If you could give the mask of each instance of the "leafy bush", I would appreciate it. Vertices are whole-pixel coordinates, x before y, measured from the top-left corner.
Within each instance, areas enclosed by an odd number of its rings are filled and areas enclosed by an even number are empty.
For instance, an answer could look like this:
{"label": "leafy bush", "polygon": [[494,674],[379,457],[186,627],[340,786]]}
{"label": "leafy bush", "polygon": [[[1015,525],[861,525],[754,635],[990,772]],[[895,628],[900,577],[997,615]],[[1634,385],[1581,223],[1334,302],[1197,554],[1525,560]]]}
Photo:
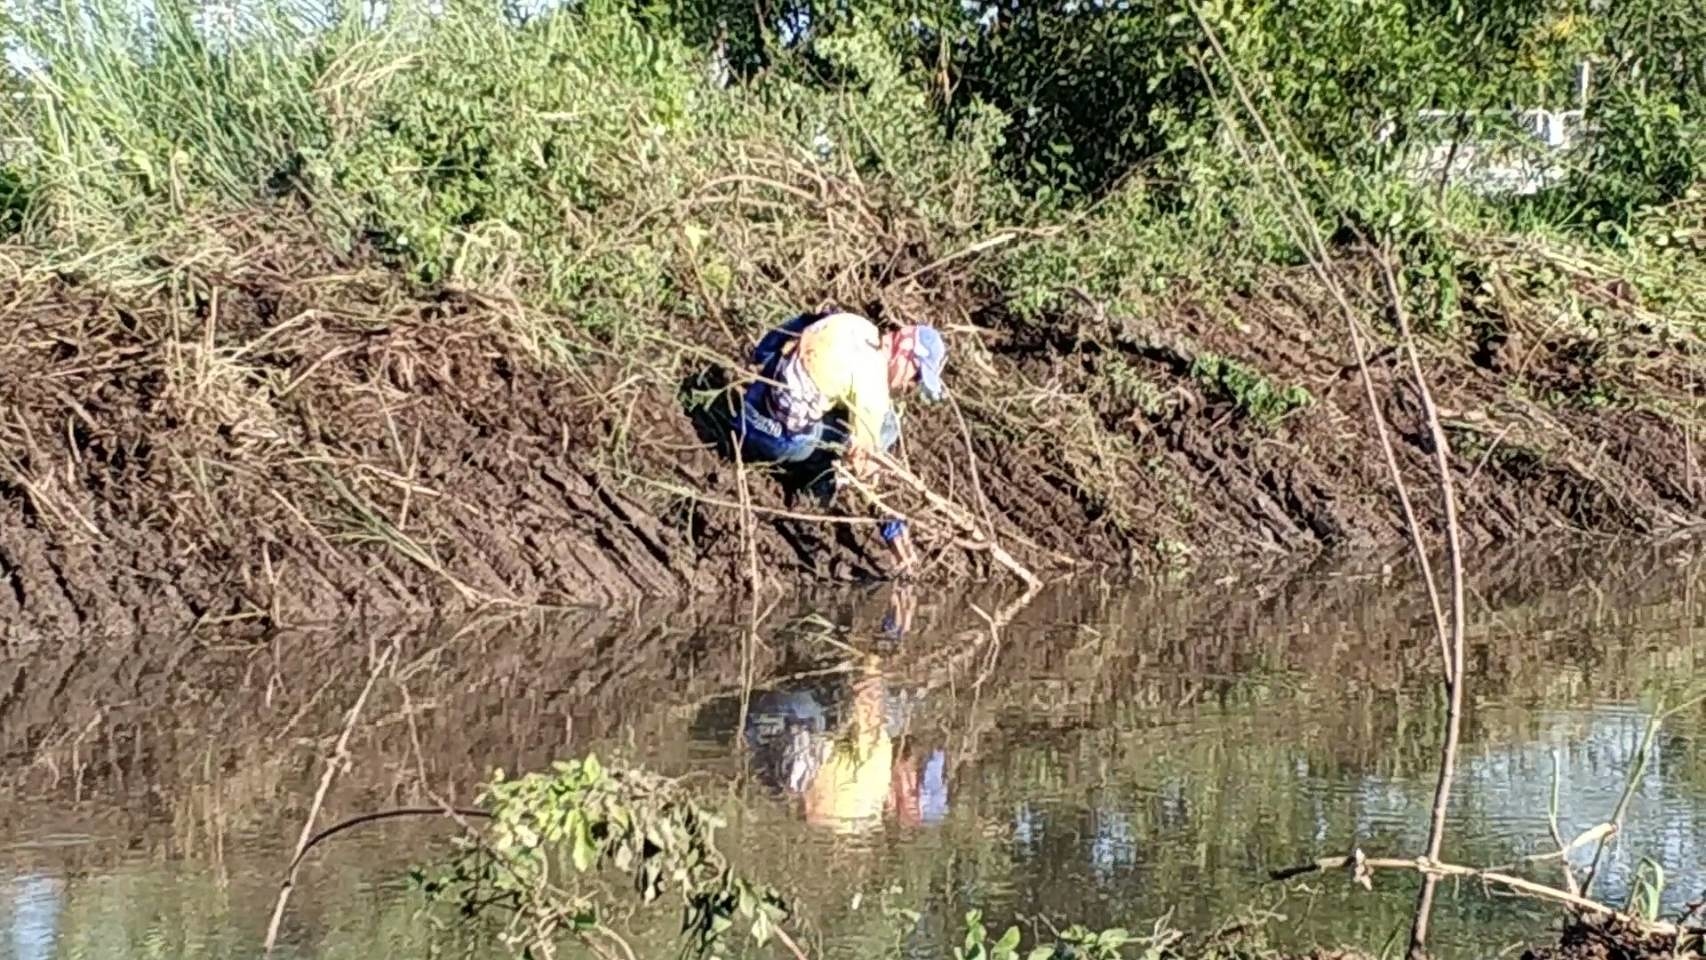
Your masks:
{"label": "leafy bush", "polygon": [[673,890],[679,899],[688,950],[698,955],[722,956],[728,944],[724,934],[740,919],[759,946],[776,936],[788,913],[786,904],[772,888],[745,880],[734,872],[715,843],[715,832],[723,821],[705,804],[671,780],[641,769],[605,769],[596,757],[554,763],[552,771],[508,779],[498,770],[480,798],[491,824],[481,836],[461,838],[459,854],[444,866],[415,871],[415,880],[429,896],[451,900],[470,920],[500,918],[508,931],[504,939],[522,955],[551,955],[554,943],[565,937],[621,939],[602,917],[607,893],[584,882],[606,870],[623,876],[643,903],[653,903]]}
{"label": "leafy bush", "polygon": [[1701,71],[1698,55],[1706,46],[1706,24],[1695,11],[1659,0],[1636,0],[1606,6],[1590,20],[1596,69],[1588,110],[1589,134],[1587,146],[1569,181],[1555,192],[1548,210],[1551,219],[1596,228],[1603,224],[1627,225],[1643,208],[1666,205],[1683,197],[1706,171],[1706,77]]}
{"label": "leafy bush", "polygon": [[[21,0],[13,17],[20,43],[53,68],[36,78],[27,152],[14,164],[5,223],[79,258],[153,264],[162,247],[207,240],[202,220],[291,196],[336,244],[370,243],[423,280],[505,290],[570,315],[581,330],[654,334],[669,324],[717,322],[737,339],[802,306],[862,300],[918,259],[957,251],[1010,226],[1048,239],[1004,247],[982,268],[1022,316],[1040,318],[1088,298],[1130,313],[1177,281],[1237,284],[1258,266],[1302,259],[1287,177],[1302,187],[1309,224],[1329,236],[1348,223],[1441,262],[1463,232],[1616,224],[1591,236],[1624,239],[1642,210],[1672,206],[1699,180],[1706,152],[1698,58],[1703,26],[1657,0],[1590,10],[1577,0],[1526,0],[1508,5],[1222,1],[1195,6],[1176,0],[1107,4],[895,0],[858,6],[791,0],[762,22],[753,6],[713,0],[671,4],[592,0],[525,17],[500,0],[403,3],[333,16],[282,0],[246,5],[243,20],[214,21],[189,0],[164,0],[146,20],[117,0],[92,0],[75,14],[44,0]],[[1477,199],[1417,179],[1417,164],[1449,141],[1515,135],[1506,107],[1567,102],[1572,65],[1589,54],[1598,62],[1589,143],[1567,183],[1527,203]],[[525,330],[535,349],[563,351],[574,330]]]}
{"label": "leafy bush", "polygon": [[1211,354],[1201,354],[1192,362],[1191,374],[1211,395],[1230,401],[1239,412],[1264,427],[1271,427],[1288,414],[1313,402],[1313,398],[1306,388],[1297,385],[1281,388],[1275,385],[1272,380],[1251,367],[1236,360]]}
{"label": "leafy bush", "polygon": [[[355,195],[384,248],[407,256],[430,281],[456,273],[459,264],[494,258],[490,251],[512,249],[547,271],[546,286],[556,300],[574,294],[575,264],[595,240],[577,228],[583,219],[672,185],[654,181],[676,171],[660,161],[692,142],[699,112],[698,58],[681,43],[655,37],[631,17],[607,13],[596,3],[583,15],[551,15],[517,26],[506,26],[496,5],[461,3],[409,27],[413,60],[381,83],[326,159],[326,192]],[[644,250],[629,250],[627,266],[637,271],[636,283],[654,282]]]}

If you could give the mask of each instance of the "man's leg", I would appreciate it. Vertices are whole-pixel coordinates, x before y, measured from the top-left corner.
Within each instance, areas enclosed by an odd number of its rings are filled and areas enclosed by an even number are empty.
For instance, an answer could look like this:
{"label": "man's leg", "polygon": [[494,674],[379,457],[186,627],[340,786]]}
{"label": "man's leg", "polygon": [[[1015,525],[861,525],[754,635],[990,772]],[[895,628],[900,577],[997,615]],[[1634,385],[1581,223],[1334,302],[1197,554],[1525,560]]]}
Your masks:
{"label": "man's leg", "polygon": [[746,463],[796,463],[808,459],[820,445],[823,429],[820,423],[815,429],[799,433],[788,433],[777,420],[761,412],[758,405],[762,395],[763,384],[753,384],[743,396],[740,418],[737,423],[737,438],[742,458]]}

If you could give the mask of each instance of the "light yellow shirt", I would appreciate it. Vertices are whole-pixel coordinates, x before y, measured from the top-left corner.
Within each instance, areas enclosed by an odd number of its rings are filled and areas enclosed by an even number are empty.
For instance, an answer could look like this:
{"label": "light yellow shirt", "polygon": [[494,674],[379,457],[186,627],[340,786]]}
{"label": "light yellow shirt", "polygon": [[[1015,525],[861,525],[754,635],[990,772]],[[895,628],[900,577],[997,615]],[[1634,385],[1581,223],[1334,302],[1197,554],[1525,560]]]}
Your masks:
{"label": "light yellow shirt", "polygon": [[815,404],[808,402],[802,413],[819,417],[830,408],[839,404],[847,409],[852,445],[868,453],[880,450],[880,430],[891,405],[886,358],[877,327],[865,318],[853,314],[841,313],[822,318],[805,329],[794,346],[794,355],[784,363],[783,382],[792,390],[798,393],[802,372],[819,395]]}
{"label": "light yellow shirt", "polygon": [[852,722],[846,736],[818,743],[821,765],[804,794],[806,820],[846,833],[867,830],[879,823],[889,797],[893,768],[894,748],[884,721],[882,682],[873,664],[855,685]]}

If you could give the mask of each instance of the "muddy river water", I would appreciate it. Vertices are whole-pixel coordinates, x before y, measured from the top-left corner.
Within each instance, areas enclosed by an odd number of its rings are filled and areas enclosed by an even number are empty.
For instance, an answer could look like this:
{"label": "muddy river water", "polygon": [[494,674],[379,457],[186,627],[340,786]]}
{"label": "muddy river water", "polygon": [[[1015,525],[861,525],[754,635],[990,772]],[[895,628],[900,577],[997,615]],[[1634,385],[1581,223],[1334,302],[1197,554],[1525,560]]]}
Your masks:
{"label": "muddy river water", "polygon": [[[1050,589],[993,631],[1003,594],[832,590],[763,605],[756,630],[744,598],[721,610],[505,611],[399,623],[353,620],[256,636],[235,625],[190,636],[69,639],[0,653],[0,956],[13,958],[258,957],[279,882],[348,709],[380,656],[387,657],[318,821],[422,801],[429,791],[468,802],[491,769],[526,770],[585,753],[692,777],[730,813],[721,841],[740,867],[785,889],[801,908],[809,951],[822,957],[949,956],[969,907],[1000,924],[1207,928],[1260,915],[1274,944],[1343,943],[1376,953],[1404,936],[1415,885],[1409,876],[1380,875],[1371,894],[1332,874],[1270,884],[1266,871],[1360,846],[1371,855],[1410,856],[1422,851],[1443,716],[1434,650],[1415,582],[1368,567],[1194,577],[1121,587],[1079,583]],[[1616,805],[1652,712],[1694,696],[1706,639],[1696,592],[1703,565],[1678,546],[1611,556],[1602,550],[1483,558],[1472,581],[1469,712],[1446,858],[1481,866],[1548,850],[1552,791],[1566,836],[1604,820]],[[406,880],[410,866],[445,854],[447,825],[402,820],[348,832],[309,857],[284,920],[277,956],[308,958],[502,956],[500,948],[425,910]],[[1599,892],[1621,904],[1644,857],[1664,865],[1663,907],[1674,911],[1706,889],[1706,709],[1688,707],[1658,735]],[[1551,935],[1557,918],[1532,903],[1448,883],[1436,930],[1445,955],[1490,957]],[[862,722],[882,729],[886,769],[852,810],[811,802],[811,769],[791,765],[778,745]],[[636,944],[650,944],[677,919],[668,907],[623,919]],[[1556,865],[1520,869],[1557,884]]]}

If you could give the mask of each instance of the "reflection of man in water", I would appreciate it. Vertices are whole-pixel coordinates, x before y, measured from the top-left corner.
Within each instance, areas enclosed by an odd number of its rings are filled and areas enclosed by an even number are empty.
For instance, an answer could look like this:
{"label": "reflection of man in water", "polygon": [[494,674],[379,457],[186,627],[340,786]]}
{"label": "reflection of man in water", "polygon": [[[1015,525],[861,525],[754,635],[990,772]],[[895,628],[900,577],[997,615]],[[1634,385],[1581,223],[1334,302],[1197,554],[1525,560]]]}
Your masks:
{"label": "reflection of man in water", "polygon": [[[771,784],[802,801],[806,821],[846,832],[861,832],[877,826],[886,811],[905,824],[937,823],[947,812],[945,754],[938,749],[919,760],[911,743],[910,726],[914,697],[889,689],[878,658],[867,656],[855,671],[841,722],[832,728],[823,706],[811,689],[772,691],[757,698],[745,735],[761,760],[761,775]],[[910,610],[903,601],[900,611],[892,609],[884,624],[897,639],[910,623]]]}
{"label": "reflection of man in water", "polygon": [[913,698],[890,692],[875,657],[862,664],[851,683],[844,721],[832,729],[823,706],[811,690],[776,691],[759,696],[750,718],[746,736],[761,760],[761,776],[790,796],[800,797],[807,822],[846,832],[861,832],[876,827],[884,813],[892,813],[903,825],[934,824],[947,814],[946,753],[937,749],[919,758],[908,735]]}
{"label": "reflection of man in water", "polygon": [[803,758],[796,747],[796,763],[802,760],[813,769],[805,779],[801,793],[806,821],[840,830],[861,830],[876,824],[885,809],[893,770],[893,738],[884,710],[884,682],[875,659],[868,660],[853,684],[850,718],[844,729],[836,736],[815,738],[804,746]]}

